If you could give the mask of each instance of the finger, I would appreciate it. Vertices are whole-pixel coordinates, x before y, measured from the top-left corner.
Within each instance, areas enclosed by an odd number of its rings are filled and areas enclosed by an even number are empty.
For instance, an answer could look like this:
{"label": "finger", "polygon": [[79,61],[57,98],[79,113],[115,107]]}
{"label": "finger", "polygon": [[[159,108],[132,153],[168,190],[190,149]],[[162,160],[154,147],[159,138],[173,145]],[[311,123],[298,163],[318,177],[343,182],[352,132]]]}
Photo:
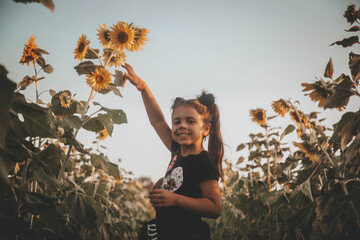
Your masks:
{"label": "finger", "polygon": [[154,189],[150,191],[150,194],[158,194],[163,192],[163,189]]}
{"label": "finger", "polygon": [[128,68],[129,66],[129,70],[130,68],[133,72],[133,68],[130,64],[126,63],[125,64]]}
{"label": "finger", "polygon": [[126,63],[122,65],[120,65],[128,71],[130,71],[129,65],[128,67],[126,64]]}

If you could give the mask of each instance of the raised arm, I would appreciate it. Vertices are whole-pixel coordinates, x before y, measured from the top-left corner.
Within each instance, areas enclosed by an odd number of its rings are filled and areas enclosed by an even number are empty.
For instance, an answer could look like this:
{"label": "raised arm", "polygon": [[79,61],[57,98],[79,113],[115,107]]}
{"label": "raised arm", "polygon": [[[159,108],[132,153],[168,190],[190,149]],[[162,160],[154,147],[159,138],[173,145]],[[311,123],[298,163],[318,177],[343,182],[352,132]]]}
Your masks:
{"label": "raised arm", "polygon": [[171,150],[171,145],[172,139],[171,134],[171,130],[169,126],[165,120],[164,116],[157,102],[150,89],[147,85],[140,77],[136,75],[134,69],[129,64],[125,63],[122,67],[128,71],[124,73],[124,77],[129,80],[132,84],[141,88],[141,93],[145,108],[150,122],[153,127],[162,141],[169,150]]}

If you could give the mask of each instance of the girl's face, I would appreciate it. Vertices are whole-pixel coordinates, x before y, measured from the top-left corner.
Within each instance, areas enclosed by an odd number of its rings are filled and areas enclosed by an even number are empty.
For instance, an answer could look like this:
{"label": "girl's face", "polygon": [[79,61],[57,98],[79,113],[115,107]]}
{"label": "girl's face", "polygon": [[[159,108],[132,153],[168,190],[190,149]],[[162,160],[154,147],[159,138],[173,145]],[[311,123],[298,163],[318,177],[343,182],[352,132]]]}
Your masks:
{"label": "girl's face", "polygon": [[180,144],[181,146],[185,146],[190,147],[191,145],[198,146],[202,146],[203,137],[207,136],[209,132],[210,128],[210,124],[205,124],[202,117],[193,107],[186,105],[181,105],[176,107],[173,113],[172,118],[172,136],[173,140]]}

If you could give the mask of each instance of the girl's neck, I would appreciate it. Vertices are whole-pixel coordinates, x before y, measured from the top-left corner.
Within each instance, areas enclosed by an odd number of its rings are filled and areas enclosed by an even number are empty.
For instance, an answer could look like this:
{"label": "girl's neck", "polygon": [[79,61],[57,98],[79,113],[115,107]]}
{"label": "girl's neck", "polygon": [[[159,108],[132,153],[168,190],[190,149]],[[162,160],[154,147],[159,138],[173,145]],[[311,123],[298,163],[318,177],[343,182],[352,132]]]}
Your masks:
{"label": "girl's neck", "polygon": [[204,152],[204,149],[202,145],[198,146],[193,145],[189,146],[180,145],[180,152],[182,157],[185,157],[191,154],[196,155],[202,152],[203,150]]}

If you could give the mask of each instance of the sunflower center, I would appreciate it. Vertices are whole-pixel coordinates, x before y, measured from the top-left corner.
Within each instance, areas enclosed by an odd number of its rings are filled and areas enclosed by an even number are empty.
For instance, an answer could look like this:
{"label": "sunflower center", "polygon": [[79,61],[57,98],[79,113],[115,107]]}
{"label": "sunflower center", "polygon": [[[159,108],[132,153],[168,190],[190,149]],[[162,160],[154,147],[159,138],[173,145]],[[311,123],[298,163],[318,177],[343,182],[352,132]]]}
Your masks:
{"label": "sunflower center", "polygon": [[263,120],[263,113],[261,112],[257,112],[255,115],[258,120]]}
{"label": "sunflower center", "polygon": [[99,75],[98,77],[97,75],[95,81],[98,83],[102,83],[104,80],[103,76]]}
{"label": "sunflower center", "polygon": [[110,31],[108,30],[104,32],[104,38],[108,41],[112,40],[110,38],[110,33],[109,35]]}
{"label": "sunflower center", "polygon": [[117,37],[118,37],[119,42],[123,44],[127,42],[129,38],[128,34],[124,32],[120,32]]}
{"label": "sunflower center", "polygon": [[83,52],[85,48],[85,45],[82,41],[79,45],[78,50],[79,52]]}

